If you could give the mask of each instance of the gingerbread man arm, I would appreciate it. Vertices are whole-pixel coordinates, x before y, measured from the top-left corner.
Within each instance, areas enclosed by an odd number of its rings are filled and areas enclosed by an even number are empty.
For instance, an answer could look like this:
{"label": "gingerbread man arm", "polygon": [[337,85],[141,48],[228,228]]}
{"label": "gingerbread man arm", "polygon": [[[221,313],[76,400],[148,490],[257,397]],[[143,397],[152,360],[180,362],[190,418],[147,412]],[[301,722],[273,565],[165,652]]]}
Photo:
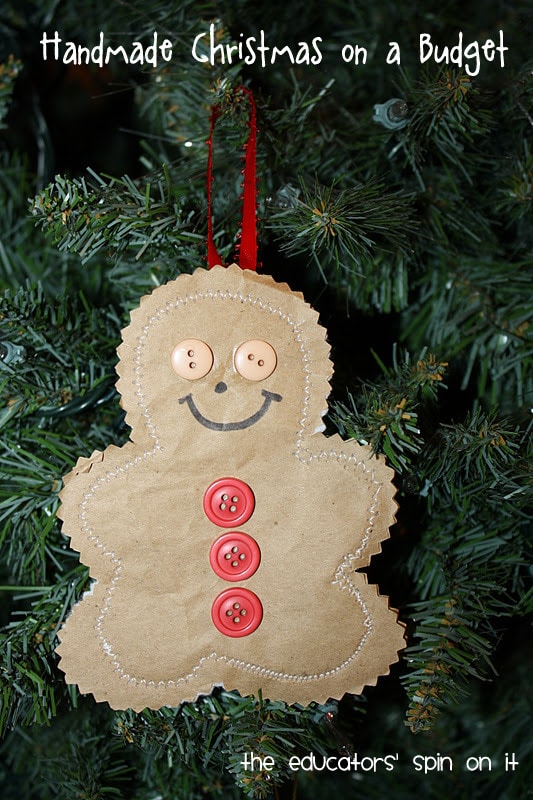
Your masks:
{"label": "gingerbread man arm", "polygon": [[342,475],[348,472],[353,476],[352,483],[353,489],[350,493],[350,482],[344,484],[346,495],[345,503],[358,506],[360,514],[359,530],[363,532],[355,547],[345,556],[337,571],[339,576],[369,566],[371,556],[381,552],[381,542],[389,536],[388,528],[394,524],[398,505],[395,499],[396,490],[392,482],[394,471],[386,465],[384,456],[373,454],[370,446],[364,446],[354,441],[345,441],[337,434],[327,438],[319,434],[303,439],[297,453],[298,459],[312,463],[326,463],[334,466],[333,473],[337,472]]}

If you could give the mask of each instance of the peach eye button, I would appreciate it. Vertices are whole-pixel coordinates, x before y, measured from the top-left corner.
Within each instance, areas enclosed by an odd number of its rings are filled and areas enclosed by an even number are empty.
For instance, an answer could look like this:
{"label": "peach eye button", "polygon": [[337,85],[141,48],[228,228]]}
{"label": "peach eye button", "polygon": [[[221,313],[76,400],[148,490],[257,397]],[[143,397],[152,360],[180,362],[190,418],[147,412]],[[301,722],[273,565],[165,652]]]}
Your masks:
{"label": "peach eye button", "polygon": [[184,339],[176,345],[171,354],[171,364],[174,371],[178,376],[190,380],[196,380],[201,378],[208,374],[212,367],[214,359],[211,349],[206,343],[198,339]]}
{"label": "peach eye button", "polygon": [[275,350],[268,342],[261,340],[250,340],[240,345],[235,352],[234,359],[235,368],[240,375],[246,379],[252,381],[260,381],[265,379],[273,373],[277,364],[277,358]]}

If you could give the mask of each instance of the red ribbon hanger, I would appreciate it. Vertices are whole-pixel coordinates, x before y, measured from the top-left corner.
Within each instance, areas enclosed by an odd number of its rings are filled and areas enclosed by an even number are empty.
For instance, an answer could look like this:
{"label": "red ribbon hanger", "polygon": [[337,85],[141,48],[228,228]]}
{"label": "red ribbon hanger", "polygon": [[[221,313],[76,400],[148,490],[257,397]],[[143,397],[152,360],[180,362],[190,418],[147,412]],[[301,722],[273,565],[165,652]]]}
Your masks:
{"label": "red ribbon hanger", "polygon": [[[241,86],[234,91],[241,92],[247,96],[250,108],[248,125],[249,129],[249,135],[245,147],[245,166],[243,172],[244,179],[242,200],[243,206],[240,236],[237,246],[239,255],[239,266],[243,269],[257,270],[257,261],[256,198],[257,194],[256,181],[256,145],[257,135],[255,102],[251,90]],[[210,134],[208,140],[207,193],[208,234],[207,239],[207,258],[209,269],[218,264],[225,266],[215,246],[213,234],[212,209],[213,157],[213,135],[216,124],[221,113],[221,105],[214,105],[211,111],[210,124]]]}

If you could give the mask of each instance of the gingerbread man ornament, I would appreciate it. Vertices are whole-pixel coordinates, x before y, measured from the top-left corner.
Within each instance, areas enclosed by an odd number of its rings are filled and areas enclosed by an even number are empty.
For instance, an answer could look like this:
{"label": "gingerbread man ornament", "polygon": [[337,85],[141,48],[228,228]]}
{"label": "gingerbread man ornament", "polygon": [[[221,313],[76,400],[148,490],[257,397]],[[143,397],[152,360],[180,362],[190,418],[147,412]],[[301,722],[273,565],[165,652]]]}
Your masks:
{"label": "gingerbread man ornament", "polygon": [[261,692],[265,698],[303,704],[358,692],[388,671],[404,644],[403,627],[385,599],[360,571],[380,548],[395,515],[392,470],[366,447],[322,434],[331,370],[324,330],[303,297],[269,277],[233,265],[185,274],[143,298],[124,333],[119,352],[119,387],[131,432],[131,442],[81,459],[65,479],[60,512],[64,529],[94,581],[60,632],[60,664],[69,682],[116,708],[156,708],[191,700],[219,685],[246,695]]}

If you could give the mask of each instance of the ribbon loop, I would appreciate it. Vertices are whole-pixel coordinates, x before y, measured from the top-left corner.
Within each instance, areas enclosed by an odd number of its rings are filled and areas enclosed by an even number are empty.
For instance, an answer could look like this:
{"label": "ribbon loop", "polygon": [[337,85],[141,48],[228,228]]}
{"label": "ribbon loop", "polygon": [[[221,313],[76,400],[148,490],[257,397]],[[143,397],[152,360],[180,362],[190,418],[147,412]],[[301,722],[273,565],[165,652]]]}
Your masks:
{"label": "ribbon loop", "polygon": [[[250,108],[248,125],[249,133],[245,148],[245,166],[243,172],[244,177],[242,203],[243,201],[240,241],[237,245],[239,256],[239,266],[243,269],[257,270],[257,236],[256,213],[257,182],[256,177],[256,154],[257,140],[256,111],[255,102],[251,90],[241,86],[236,89],[247,96]],[[211,110],[210,125],[210,132],[208,140],[207,191],[207,212],[208,216],[207,225],[208,230],[207,239],[207,259],[209,268],[218,265],[224,265],[214,243],[212,213],[213,153],[213,135],[216,124],[222,112],[220,105],[214,105]]]}

